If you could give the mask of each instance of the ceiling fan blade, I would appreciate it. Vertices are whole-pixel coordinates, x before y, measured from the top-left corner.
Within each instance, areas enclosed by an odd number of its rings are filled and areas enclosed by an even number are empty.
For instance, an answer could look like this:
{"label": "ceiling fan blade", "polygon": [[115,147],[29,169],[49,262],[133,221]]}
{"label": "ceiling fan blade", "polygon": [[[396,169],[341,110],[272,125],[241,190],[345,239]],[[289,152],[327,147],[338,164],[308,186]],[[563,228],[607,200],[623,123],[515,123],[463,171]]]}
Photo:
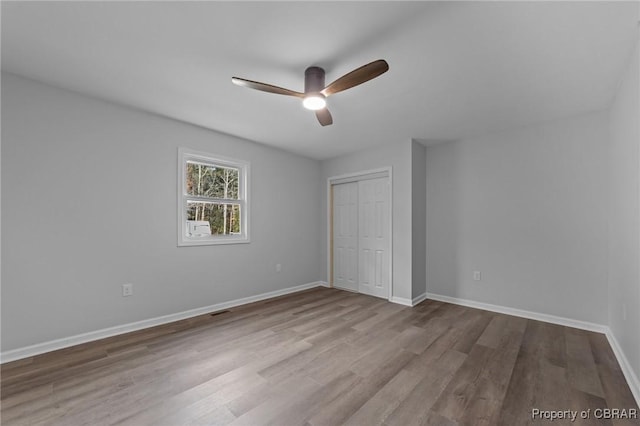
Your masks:
{"label": "ceiling fan blade", "polygon": [[329,84],[329,85],[320,92],[326,96],[334,94],[359,85],[376,77],[386,72],[389,68],[388,63],[384,60],[380,59],[360,67],[346,74]]}
{"label": "ceiling fan blade", "polygon": [[298,92],[284,88],[268,84],[245,79],[236,77],[232,77],[232,82],[237,85],[262,91],[276,94],[292,96],[302,98],[304,97],[304,93]]}
{"label": "ceiling fan blade", "polygon": [[331,125],[333,122],[332,116],[327,108],[326,108],[315,111],[317,115],[316,116],[321,125],[324,126]]}

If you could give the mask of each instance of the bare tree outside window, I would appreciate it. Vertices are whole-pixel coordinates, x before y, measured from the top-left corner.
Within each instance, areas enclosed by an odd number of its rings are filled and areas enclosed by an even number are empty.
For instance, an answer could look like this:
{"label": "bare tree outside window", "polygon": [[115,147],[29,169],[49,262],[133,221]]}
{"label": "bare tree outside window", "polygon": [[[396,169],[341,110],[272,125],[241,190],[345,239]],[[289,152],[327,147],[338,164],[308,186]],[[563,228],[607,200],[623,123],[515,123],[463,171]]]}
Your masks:
{"label": "bare tree outside window", "polygon": [[[224,167],[215,167],[194,162],[187,162],[186,173],[186,185],[187,195],[212,199],[229,200],[239,200],[239,169]],[[240,232],[240,205],[227,202],[198,201],[194,200],[188,202],[187,215],[187,220],[206,221],[210,223],[212,235],[226,235]]]}

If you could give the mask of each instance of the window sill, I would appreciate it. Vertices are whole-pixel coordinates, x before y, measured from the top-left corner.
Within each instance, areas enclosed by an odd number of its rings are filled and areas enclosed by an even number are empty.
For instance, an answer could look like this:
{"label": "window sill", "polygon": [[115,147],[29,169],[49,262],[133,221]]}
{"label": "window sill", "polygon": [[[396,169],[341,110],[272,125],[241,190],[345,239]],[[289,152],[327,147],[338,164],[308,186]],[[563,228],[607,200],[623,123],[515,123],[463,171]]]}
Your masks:
{"label": "window sill", "polygon": [[224,238],[207,239],[209,238],[195,239],[187,239],[185,238],[178,241],[178,247],[218,245],[241,244],[245,244],[250,243],[249,238],[233,238],[235,237],[228,238]]}

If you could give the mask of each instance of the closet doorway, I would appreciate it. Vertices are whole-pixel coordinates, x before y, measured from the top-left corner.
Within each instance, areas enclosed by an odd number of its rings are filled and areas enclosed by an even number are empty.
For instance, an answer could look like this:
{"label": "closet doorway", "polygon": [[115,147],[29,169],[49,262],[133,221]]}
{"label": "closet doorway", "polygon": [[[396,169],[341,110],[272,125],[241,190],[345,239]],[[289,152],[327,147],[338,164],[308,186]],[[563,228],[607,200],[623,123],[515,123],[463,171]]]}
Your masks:
{"label": "closet doorway", "polygon": [[334,287],[383,298],[390,299],[391,289],[391,184],[390,169],[385,169],[329,179],[330,211],[330,271],[331,283]]}

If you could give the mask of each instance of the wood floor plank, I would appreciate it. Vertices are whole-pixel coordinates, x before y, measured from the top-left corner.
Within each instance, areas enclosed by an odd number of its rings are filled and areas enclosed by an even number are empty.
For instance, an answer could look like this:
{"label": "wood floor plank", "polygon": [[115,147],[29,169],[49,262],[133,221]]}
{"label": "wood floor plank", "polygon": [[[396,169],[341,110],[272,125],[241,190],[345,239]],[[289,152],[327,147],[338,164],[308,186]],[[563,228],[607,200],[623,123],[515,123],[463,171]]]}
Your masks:
{"label": "wood floor plank", "polygon": [[534,354],[520,350],[513,369],[506,395],[503,401],[497,424],[500,426],[523,425],[531,424],[531,410],[534,408],[539,408],[536,384],[539,374],[539,363],[540,359]]}
{"label": "wood floor plank", "polygon": [[446,324],[434,323],[433,324],[425,328],[414,326],[409,326],[400,334],[396,340],[397,344],[404,349],[417,355],[421,354],[428,347],[449,327]]}
{"label": "wood floor plank", "polygon": [[384,364],[380,366],[377,373],[369,375],[367,378],[361,380],[344,394],[341,398],[335,400],[328,404],[323,411],[311,417],[307,422],[311,425],[317,426],[324,425],[328,426],[342,423],[350,417],[377,392],[382,387],[400,372],[416,355],[400,349],[397,354]]}
{"label": "wood floor plank", "polygon": [[[372,374],[376,373],[378,366],[383,365],[398,353],[398,348],[403,346],[397,345],[395,339],[377,341],[375,345],[370,344],[367,346],[355,346],[361,355],[350,364],[349,370],[361,377],[367,377]],[[367,352],[367,347],[371,348]]]}
{"label": "wood floor plank", "polygon": [[361,355],[359,349],[350,344],[342,343],[326,351],[321,353],[310,363],[303,367],[298,373],[306,375],[321,384],[325,384],[331,381],[335,378],[348,370],[350,365],[358,359]]}
{"label": "wood floor plank", "polygon": [[567,373],[569,382],[573,388],[600,397],[604,397],[602,386],[596,365],[593,357],[592,350],[587,333],[580,330],[571,329],[567,329],[565,336],[567,359]]}
{"label": "wood floor plank", "polygon": [[164,426],[186,425],[211,426],[223,426],[231,423],[236,420],[235,416],[224,406],[215,405],[211,405],[205,400],[201,400],[172,414],[165,418],[158,421],[153,425]]}
{"label": "wood floor plank", "polygon": [[434,363],[447,351],[453,348],[463,334],[463,330],[456,328],[450,328],[446,330],[430,345],[405,368],[410,371],[418,372]]}
{"label": "wood floor plank", "polygon": [[243,425],[261,425],[272,424],[274,419],[290,410],[294,406],[300,402],[306,400],[315,392],[321,388],[320,384],[305,376],[301,375],[299,376],[292,376],[277,386],[271,388],[266,399],[256,406],[235,419],[230,425],[234,426]]}
{"label": "wood floor plank", "polygon": [[605,367],[611,370],[621,370],[613,351],[608,342],[606,335],[599,333],[591,332],[587,334],[588,336],[592,355],[596,365]]}
{"label": "wood floor plank", "polygon": [[[605,365],[598,365],[598,373],[602,383],[606,401],[609,408],[634,408],[640,412],[632,394],[619,367],[617,368],[611,368]],[[622,425],[626,426],[631,425],[640,425],[640,419],[619,419],[612,422],[615,426]]]}
{"label": "wood floor plank", "polygon": [[423,377],[410,373],[403,369],[369,399],[348,419],[343,424],[348,426],[371,425],[379,425],[383,424],[385,420],[402,402],[414,389]]}
{"label": "wood floor plank", "polygon": [[564,327],[558,325],[540,322],[542,321],[528,320],[522,344],[522,350],[535,354],[548,360],[553,364],[566,369],[567,364],[566,359],[566,351]]}
{"label": "wood floor plank", "polygon": [[470,316],[468,313],[463,313],[460,319],[460,324],[464,332],[461,337],[454,346],[455,350],[468,354],[475,345],[477,341],[484,332],[486,328],[492,320],[492,315],[484,311],[479,311],[477,312],[472,312]]}
{"label": "wood floor plank", "polygon": [[[585,410],[590,409],[594,413],[598,409],[608,408],[607,403],[604,399],[572,388],[569,392],[570,407],[569,409],[579,413]],[[592,415],[588,418],[583,419],[581,416],[577,415],[575,420],[571,421],[571,425],[599,425],[608,426],[613,424],[611,419],[604,419],[606,418],[599,419]]]}
{"label": "wood floor plank", "polygon": [[[519,334],[523,335],[527,325],[527,320],[525,319],[499,314],[495,314],[476,343],[496,349],[504,347],[506,339],[508,341],[512,330]],[[516,342],[519,349],[521,343],[520,341]]]}
{"label": "wood floor plank", "polygon": [[410,394],[406,396],[387,418],[383,419],[385,424],[391,426],[406,426],[428,424],[429,418],[433,416],[431,408],[448,384],[455,373],[466,359],[467,355],[456,351],[448,350],[439,358],[433,363],[425,365],[424,376]]}
{"label": "wood floor plank", "polygon": [[524,327],[504,328],[498,333],[494,333],[495,353],[483,368],[480,374],[480,379],[474,393],[459,420],[461,424],[492,425],[498,423],[502,404],[510,382],[520,349],[524,331]]}
{"label": "wood floor plank", "polygon": [[274,382],[276,382],[285,378],[299,370],[310,362],[326,349],[328,348],[323,348],[315,346],[310,346],[310,347],[291,355],[259,370],[258,374]]}
{"label": "wood floor plank", "polygon": [[[543,410],[613,408],[638,408],[605,335],[429,300],[413,308],[393,304],[374,297],[327,288],[318,288],[237,307],[211,315],[204,315],[8,363],[0,367],[0,413],[3,425],[92,425],[251,425],[306,426],[350,424],[355,425],[514,425],[541,424],[530,417],[534,407]],[[639,419],[621,420],[591,419],[570,424],[640,425]]]}
{"label": "wood floor plank", "polygon": [[553,411],[560,410],[567,410],[571,403],[570,394],[571,387],[568,382],[566,368],[560,367],[545,359],[541,359],[539,362],[540,369],[536,382],[535,392],[537,401],[535,407],[544,410],[549,410]]}
{"label": "wood floor plank", "polygon": [[432,408],[434,412],[438,413],[447,418],[456,421],[463,415],[466,407],[472,402],[471,399],[475,394],[477,389],[482,383],[481,373],[483,369],[490,360],[497,352],[493,349],[479,345],[474,345],[461,367],[460,367]]}
{"label": "wood floor plank", "polygon": [[332,380],[305,399],[291,406],[285,411],[281,413],[272,419],[271,423],[275,425],[305,425],[312,416],[325,410],[325,407],[340,398],[362,380],[362,379],[350,371],[347,371]]}
{"label": "wood floor plank", "polygon": [[[235,398],[250,392],[266,383],[266,380],[255,373],[242,369],[237,369],[228,373],[176,394],[132,415],[122,420],[119,424],[132,426],[150,424],[156,424],[162,422],[171,415],[184,409],[188,409],[194,404],[201,404],[204,400],[209,407],[225,405]],[[229,409],[225,407],[225,411]]]}

